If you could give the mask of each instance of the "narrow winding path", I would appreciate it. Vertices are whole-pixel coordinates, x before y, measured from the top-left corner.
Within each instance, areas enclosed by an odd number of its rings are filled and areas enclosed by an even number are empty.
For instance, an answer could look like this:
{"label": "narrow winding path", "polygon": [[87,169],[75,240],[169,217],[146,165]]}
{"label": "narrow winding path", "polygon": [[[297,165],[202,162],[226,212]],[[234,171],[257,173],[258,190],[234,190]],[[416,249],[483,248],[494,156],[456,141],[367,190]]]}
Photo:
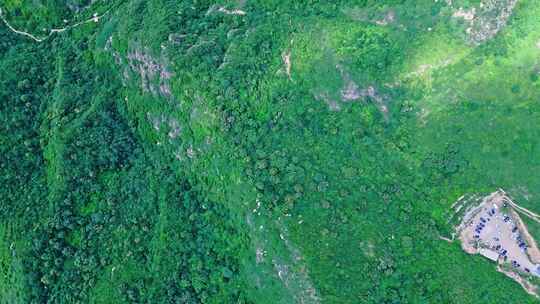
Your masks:
{"label": "narrow winding path", "polygon": [[23,31],[18,30],[13,27],[7,20],[4,15],[4,12],[2,8],[0,8],[0,18],[5,25],[13,32],[17,34],[22,35],[31,39],[37,42],[42,42],[46,40],[56,33],[60,33],[72,28],[74,28],[87,23],[94,22],[98,23],[100,19],[110,11],[110,9],[103,13],[104,14],[99,15],[95,13],[92,18],[69,25],[63,28],[53,29],[49,31],[48,35],[42,37],[38,37],[30,33]]}

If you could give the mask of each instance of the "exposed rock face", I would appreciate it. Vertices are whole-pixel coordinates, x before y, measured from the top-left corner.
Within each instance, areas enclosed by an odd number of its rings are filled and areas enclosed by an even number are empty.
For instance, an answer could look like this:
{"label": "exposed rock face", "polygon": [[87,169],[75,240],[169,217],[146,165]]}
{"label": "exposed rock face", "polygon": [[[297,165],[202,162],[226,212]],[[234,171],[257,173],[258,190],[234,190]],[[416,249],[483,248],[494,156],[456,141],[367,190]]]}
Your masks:
{"label": "exposed rock face", "polygon": [[389,24],[394,23],[395,19],[395,12],[391,10],[390,9],[381,19],[375,20],[376,25],[385,26]]}
{"label": "exposed rock face", "polygon": [[[256,264],[261,267],[266,266],[270,266],[273,270],[272,274],[280,281],[294,299],[291,303],[317,304],[321,302],[320,296],[311,279],[303,256],[300,250],[289,238],[289,233],[287,227],[283,222],[281,218],[275,221],[271,222],[260,221],[261,217],[261,202],[257,198],[256,205],[251,214],[247,214],[246,221],[252,232],[252,238],[254,242],[255,256]],[[274,237],[279,230],[279,239]],[[276,245],[283,250],[281,252],[276,249]],[[260,278],[256,277],[257,284],[259,285]],[[272,239],[277,243],[270,245]]]}
{"label": "exposed rock face", "polygon": [[169,70],[166,64],[161,62],[165,60],[158,60],[151,56],[149,52],[140,48],[136,48],[129,52],[127,56],[129,66],[131,70],[139,75],[141,80],[141,87],[144,92],[149,92],[156,97],[160,95],[168,98],[172,96],[170,85],[170,80],[173,75]]}
{"label": "exposed rock face", "polygon": [[[111,52],[115,62],[122,70],[122,81],[124,86],[127,86],[128,82],[135,75],[140,77],[141,89],[145,92],[149,92],[155,97],[160,96],[168,99],[172,98],[172,93],[170,81],[174,75],[169,69],[166,58],[162,55],[159,59],[151,55],[149,50],[139,46],[131,48],[126,57],[125,57],[112,47],[113,37],[108,38],[103,50]],[[168,39],[177,39],[171,37]]]}
{"label": "exposed rock face", "polygon": [[[467,31],[468,38],[471,43],[476,45],[491,39],[504,28],[518,1],[516,0],[483,0],[479,6],[465,11],[463,8],[459,8],[454,12],[453,17],[463,19],[467,25]],[[452,2],[447,3],[452,7]]]}
{"label": "exposed rock face", "polygon": [[311,303],[315,304],[320,303],[320,299],[318,295],[309,278],[305,272],[305,268],[298,271],[292,271],[291,266],[284,263],[275,259],[272,262],[280,280],[282,281],[286,288],[292,290],[294,296],[297,303]]}
{"label": "exposed rock face", "polygon": [[164,114],[157,114],[147,113],[147,118],[149,122],[153,128],[156,132],[162,130],[162,128],[168,128],[168,135],[170,139],[176,139],[181,133],[182,129],[179,122],[176,118],[168,116]]}
{"label": "exposed rock face", "polygon": [[325,92],[321,92],[323,93],[319,93],[315,94],[315,99],[319,101],[324,101],[328,106],[331,111],[339,111],[341,110],[341,106],[338,101],[337,101],[331,97],[330,97],[329,93]]}
{"label": "exposed rock face", "polygon": [[209,9],[206,13],[206,15],[209,15],[218,12],[218,13],[222,13],[228,15],[246,15],[246,12],[240,9],[228,9],[224,7],[216,6],[218,5],[213,5],[213,6],[209,8]]}
{"label": "exposed rock face", "polygon": [[343,101],[354,101],[359,99],[363,96],[364,90],[361,91],[358,86],[354,81],[350,80],[348,80],[344,87],[341,91],[341,97]]}
{"label": "exposed rock face", "polygon": [[293,79],[291,77],[291,52],[289,51],[287,52],[283,52],[282,54],[282,58],[285,68],[285,72],[289,79]]}
{"label": "exposed rock face", "polygon": [[67,6],[71,11],[78,12],[76,13],[83,11],[88,8],[92,6],[98,0],[80,1],[69,0],[65,2]]}
{"label": "exposed rock face", "polygon": [[178,120],[174,119],[175,118],[170,118],[169,121],[169,126],[170,130],[168,133],[169,138],[173,139],[177,138],[180,134],[181,132],[181,128],[179,123]]}
{"label": "exposed rock face", "polygon": [[292,291],[297,303],[311,303],[315,304],[320,303],[320,298],[309,276],[305,263],[303,262],[304,258],[298,248],[289,240],[287,228],[280,221],[276,221],[276,225],[280,231],[280,238],[288,251],[291,259],[290,264],[286,263],[277,257],[272,258],[272,263],[279,279],[282,281],[286,288]]}
{"label": "exposed rock face", "polygon": [[355,7],[351,7],[342,10],[345,15],[352,19],[356,21],[367,22],[381,26],[386,26],[393,25],[396,21],[396,12],[392,9],[387,9],[381,12],[372,12],[364,8]]}
{"label": "exposed rock face", "polygon": [[342,107],[342,104],[359,101],[362,102],[373,102],[377,107],[386,119],[388,119],[388,108],[386,103],[386,99],[383,95],[379,94],[374,86],[369,86],[362,88],[353,80],[351,75],[346,71],[344,67],[339,64],[335,67],[340,73],[343,86],[339,92],[339,97],[333,97],[333,93],[326,91],[320,91],[313,95],[318,100],[324,101],[328,105],[330,110],[335,111],[340,111]]}
{"label": "exposed rock face", "polygon": [[178,45],[182,44],[182,43],[187,36],[187,35],[184,34],[172,33],[168,35],[168,41],[174,45]]}

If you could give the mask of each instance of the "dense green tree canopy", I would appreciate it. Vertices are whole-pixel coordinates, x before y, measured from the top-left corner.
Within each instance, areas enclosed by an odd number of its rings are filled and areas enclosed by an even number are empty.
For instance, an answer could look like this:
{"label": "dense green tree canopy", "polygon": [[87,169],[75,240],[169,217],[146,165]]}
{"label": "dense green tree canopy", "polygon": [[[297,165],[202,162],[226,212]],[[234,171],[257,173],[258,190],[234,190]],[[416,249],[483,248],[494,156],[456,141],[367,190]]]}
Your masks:
{"label": "dense green tree canopy", "polygon": [[448,243],[439,238],[450,234],[449,207],[463,194],[486,194],[501,186],[529,209],[540,211],[536,201],[540,197],[538,100],[540,93],[539,3],[535,0],[466,1],[306,1],[96,0],[44,1],[0,0],[3,20],[0,31],[0,303],[533,303],[537,301],[485,259],[463,253],[458,242]]}

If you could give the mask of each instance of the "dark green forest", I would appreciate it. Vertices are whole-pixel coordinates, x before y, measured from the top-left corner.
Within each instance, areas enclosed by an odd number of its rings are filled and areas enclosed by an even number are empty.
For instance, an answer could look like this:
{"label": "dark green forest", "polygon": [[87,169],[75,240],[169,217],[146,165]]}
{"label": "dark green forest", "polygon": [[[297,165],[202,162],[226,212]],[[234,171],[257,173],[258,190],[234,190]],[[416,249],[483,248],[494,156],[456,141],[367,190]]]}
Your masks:
{"label": "dark green forest", "polygon": [[453,232],[448,220],[450,207],[463,194],[486,194],[502,187],[529,209],[540,212],[540,113],[540,2],[536,0],[468,0],[440,1],[387,0],[295,1],[117,0],[0,0],[0,280],[0,303],[460,303],[534,303],[538,301],[482,257],[465,254],[458,243],[440,240]]}

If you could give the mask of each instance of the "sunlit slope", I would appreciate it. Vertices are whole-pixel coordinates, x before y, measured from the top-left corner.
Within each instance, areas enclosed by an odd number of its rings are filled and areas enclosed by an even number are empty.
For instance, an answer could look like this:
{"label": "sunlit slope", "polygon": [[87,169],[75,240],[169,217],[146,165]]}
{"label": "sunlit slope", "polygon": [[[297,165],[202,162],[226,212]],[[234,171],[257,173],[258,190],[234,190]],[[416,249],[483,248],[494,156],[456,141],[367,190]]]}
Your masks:
{"label": "sunlit slope", "polygon": [[538,168],[539,160],[536,153],[539,142],[538,112],[540,59],[539,34],[530,29],[538,22],[538,7],[536,1],[525,1],[516,7],[513,17],[499,35],[477,47],[460,60],[434,72],[430,86],[410,84],[412,88],[419,88],[425,93],[415,102],[421,111],[418,124],[414,127],[418,135],[417,140],[418,151],[425,155],[441,153],[446,149],[454,150],[452,158],[447,159],[448,167],[462,166],[464,171],[452,178],[449,186],[456,192],[470,192],[497,187],[509,189],[511,194],[524,195],[530,199],[530,207],[534,209],[534,203],[540,181],[535,173]]}

